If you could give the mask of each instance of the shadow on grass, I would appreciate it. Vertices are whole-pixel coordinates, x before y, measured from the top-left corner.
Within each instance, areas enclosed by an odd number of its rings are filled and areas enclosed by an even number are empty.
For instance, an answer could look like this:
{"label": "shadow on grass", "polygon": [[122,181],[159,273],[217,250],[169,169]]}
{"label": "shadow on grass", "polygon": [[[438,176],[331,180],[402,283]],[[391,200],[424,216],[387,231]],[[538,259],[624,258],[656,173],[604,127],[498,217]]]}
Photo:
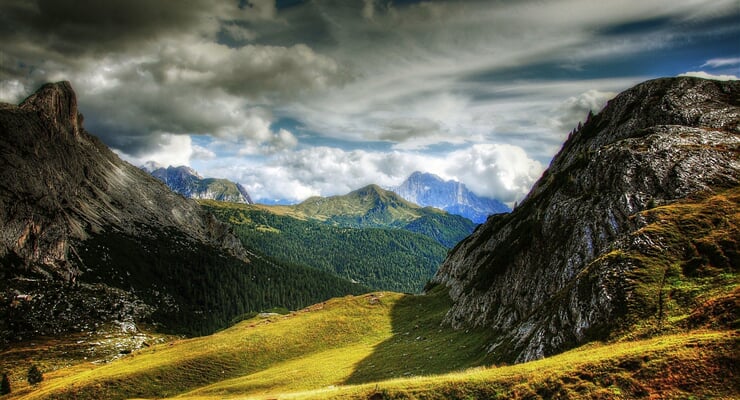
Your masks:
{"label": "shadow on grass", "polygon": [[451,306],[451,301],[447,294],[447,290],[441,287],[436,287],[425,295],[408,295],[399,300],[391,311],[392,337],[376,346],[372,354],[357,364],[355,370],[344,383],[349,384],[358,384],[395,378],[445,373],[490,363],[485,349],[490,333],[481,329],[455,330],[448,326],[441,326],[442,319]]}

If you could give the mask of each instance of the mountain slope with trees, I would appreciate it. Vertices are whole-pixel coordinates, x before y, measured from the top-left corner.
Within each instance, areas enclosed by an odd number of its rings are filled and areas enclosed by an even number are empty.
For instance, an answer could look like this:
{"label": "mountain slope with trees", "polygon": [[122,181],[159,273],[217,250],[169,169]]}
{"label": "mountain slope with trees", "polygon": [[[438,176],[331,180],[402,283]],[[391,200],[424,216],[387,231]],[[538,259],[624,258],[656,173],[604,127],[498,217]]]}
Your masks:
{"label": "mountain slope with trees", "polygon": [[328,225],[353,228],[384,228],[401,229],[429,236],[444,246],[451,248],[475,229],[476,224],[466,218],[448,213],[432,207],[422,207],[407,201],[395,193],[381,188],[376,185],[369,185],[344,195],[327,197],[316,197],[310,198],[299,204],[290,206],[272,206],[269,210],[277,214],[287,215],[298,219],[318,221]]}
{"label": "mountain slope with trees", "polygon": [[391,290],[401,292],[419,293],[433,275],[445,257],[448,249],[429,237],[401,229],[375,228],[352,228],[330,225],[314,220],[305,220],[272,212],[272,207],[239,205],[212,201],[201,201],[202,206],[223,221],[232,225],[235,233],[247,247],[258,249],[266,256],[289,263],[304,265],[330,272],[339,277],[356,282],[376,290]]}

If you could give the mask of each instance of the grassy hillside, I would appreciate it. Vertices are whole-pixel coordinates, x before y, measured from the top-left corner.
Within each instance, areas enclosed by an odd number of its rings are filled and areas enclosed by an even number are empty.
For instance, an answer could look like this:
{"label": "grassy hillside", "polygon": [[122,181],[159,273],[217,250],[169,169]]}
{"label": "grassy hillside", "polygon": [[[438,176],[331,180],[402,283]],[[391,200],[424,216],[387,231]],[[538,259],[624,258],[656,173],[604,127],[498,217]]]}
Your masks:
{"label": "grassy hillside", "polygon": [[[334,299],[285,316],[257,317],[210,336],[173,342],[138,351],[129,356],[110,364],[93,368],[84,364],[46,374],[47,379],[35,390],[19,388],[15,393],[29,396],[24,398],[91,398],[164,397],[194,390],[241,393],[270,390],[276,385],[293,391],[347,382],[366,382],[404,376],[444,372],[482,362],[482,346],[486,338],[481,332],[467,333],[438,328],[438,324],[449,303],[443,292],[428,296],[414,296],[391,293],[377,293],[360,296]],[[222,389],[218,384],[233,388]]]}
{"label": "grassy hillside", "polygon": [[426,236],[399,229],[365,228],[348,228],[329,225],[313,220],[304,220],[274,212],[273,207],[256,206],[208,201],[201,201],[202,205],[224,222],[230,223],[246,247],[256,249],[268,256],[287,263],[305,265],[333,273],[339,277],[360,283],[375,290],[389,290],[401,292],[418,293],[434,274],[446,255],[447,249],[436,241]]}
{"label": "grassy hillside", "polygon": [[738,383],[738,341],[734,331],[697,330],[640,340],[596,343],[540,361],[510,366],[494,364],[486,358],[485,345],[489,339],[484,331],[454,331],[438,325],[449,304],[446,295],[437,288],[431,295],[419,296],[379,293],[331,300],[289,315],[248,320],[212,336],[172,342],[141,350],[107,365],[95,366],[86,363],[46,373],[46,380],[36,387],[30,387],[13,376],[14,393],[9,398],[36,399],[51,397],[58,399],[137,398],[237,399],[250,398],[273,399],[279,398],[398,399],[552,398],[567,395],[571,398],[646,398],[653,396],[690,398],[732,398],[740,394]]}
{"label": "grassy hillside", "polygon": [[637,398],[740,398],[740,347],[737,332],[740,279],[737,274],[737,229],[740,219],[740,190],[730,190],[653,208],[640,215],[649,223],[636,235],[662,240],[664,251],[638,253],[628,248],[609,256],[610,263],[618,257],[641,262],[630,278],[637,289],[626,320],[606,342],[595,342],[543,360],[510,366],[497,363],[486,350],[493,339],[488,330],[453,330],[439,324],[451,303],[442,287],[434,288],[425,296],[377,293],[333,299],[288,315],[249,319],[211,336],[165,343],[146,348],[107,365],[91,365],[78,359],[75,365],[47,373],[45,382],[30,388],[16,372],[11,376],[14,392],[8,398],[36,399],[159,398],[175,397],[189,399],[298,398],[373,399],[584,398],[628,399]]}
{"label": "grassy hillside", "polygon": [[737,317],[737,300],[739,296],[740,278],[737,273],[740,268],[740,187],[713,194],[706,193],[684,201],[655,207],[633,217],[648,221],[647,225],[633,234],[638,243],[649,243],[649,246],[633,246],[611,252],[594,263],[628,263],[633,266],[627,278],[633,294],[624,301],[625,317],[614,324],[612,337],[636,338],[662,333],[685,331],[686,327],[704,326],[708,327],[725,326],[740,328]]}

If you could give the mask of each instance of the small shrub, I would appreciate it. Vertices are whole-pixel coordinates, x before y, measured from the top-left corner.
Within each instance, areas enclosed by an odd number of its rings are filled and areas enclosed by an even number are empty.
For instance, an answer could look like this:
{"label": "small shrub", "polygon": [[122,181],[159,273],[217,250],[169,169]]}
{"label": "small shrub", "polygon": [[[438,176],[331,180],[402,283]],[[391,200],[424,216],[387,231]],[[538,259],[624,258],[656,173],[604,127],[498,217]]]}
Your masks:
{"label": "small shrub", "polygon": [[35,365],[33,365],[29,368],[28,373],[27,380],[31,385],[35,385],[43,381],[43,375],[39,368]]}
{"label": "small shrub", "polygon": [[2,380],[0,383],[0,395],[3,395],[11,393],[10,381],[9,380],[7,373],[3,373],[2,376]]}

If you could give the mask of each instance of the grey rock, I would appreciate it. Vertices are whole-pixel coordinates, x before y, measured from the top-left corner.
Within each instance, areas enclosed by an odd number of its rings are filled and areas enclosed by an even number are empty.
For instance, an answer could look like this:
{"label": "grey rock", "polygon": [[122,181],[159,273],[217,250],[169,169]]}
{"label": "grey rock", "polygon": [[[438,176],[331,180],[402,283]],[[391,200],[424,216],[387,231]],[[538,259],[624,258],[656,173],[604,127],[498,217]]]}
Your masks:
{"label": "grey rock", "polygon": [[682,199],[695,193],[737,186],[740,180],[740,81],[722,82],[692,78],[672,78],[648,81],[618,95],[570,137],[526,198],[512,213],[493,216],[453,250],[432,281],[447,286],[454,303],[444,321],[458,328],[470,326],[488,327],[496,334],[488,349],[502,360],[520,362],[541,358],[576,346],[611,328],[611,323],[620,316],[622,301],[631,295],[625,272],[635,268],[627,262],[603,261],[602,256],[615,249],[660,247],[646,236],[632,235],[647,222],[633,217],[651,204],[663,204]]}
{"label": "grey rock", "polygon": [[[101,287],[82,282],[77,278],[89,272],[81,258],[86,240],[104,232],[157,241],[156,232],[176,232],[188,242],[205,244],[248,262],[247,253],[229,227],[204,210],[195,202],[174,193],[163,183],[141,170],[121,160],[99,140],[84,129],[82,116],[78,111],[75,93],[67,81],[45,85],[19,105],[0,104],[0,296],[0,340],[19,334],[57,334],[63,331],[84,329],[115,318],[133,321],[148,320],[157,306],[144,304],[133,290],[125,290],[126,271],[120,271],[119,288]],[[19,294],[30,294],[29,301],[14,299]],[[168,299],[163,295],[159,301],[166,306]]]}

